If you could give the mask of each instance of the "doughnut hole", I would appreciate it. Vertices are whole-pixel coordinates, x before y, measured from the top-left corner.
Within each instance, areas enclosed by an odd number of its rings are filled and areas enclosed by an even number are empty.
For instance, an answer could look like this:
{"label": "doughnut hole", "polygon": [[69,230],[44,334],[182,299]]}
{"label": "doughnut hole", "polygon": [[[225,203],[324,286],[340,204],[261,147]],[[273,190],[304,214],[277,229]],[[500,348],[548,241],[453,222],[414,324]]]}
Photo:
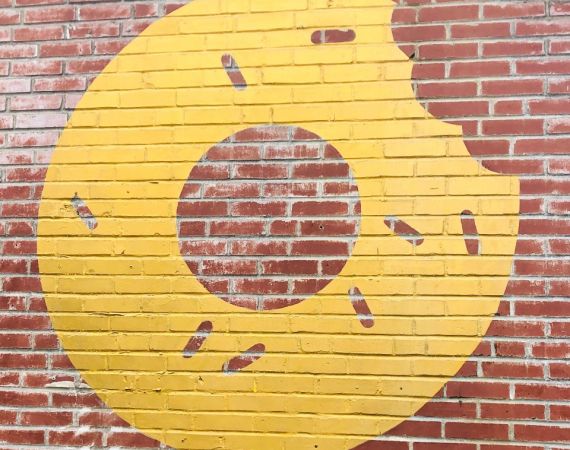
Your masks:
{"label": "doughnut hole", "polygon": [[178,220],[177,227],[180,252],[189,268],[206,289],[223,300],[237,306],[259,311],[278,309],[296,304],[320,291],[340,273],[350,256],[360,230],[360,205],[358,189],[349,166],[335,148],[316,135],[302,128],[282,126],[269,126],[244,129],[209,149],[192,169],[181,193],[177,211]]}

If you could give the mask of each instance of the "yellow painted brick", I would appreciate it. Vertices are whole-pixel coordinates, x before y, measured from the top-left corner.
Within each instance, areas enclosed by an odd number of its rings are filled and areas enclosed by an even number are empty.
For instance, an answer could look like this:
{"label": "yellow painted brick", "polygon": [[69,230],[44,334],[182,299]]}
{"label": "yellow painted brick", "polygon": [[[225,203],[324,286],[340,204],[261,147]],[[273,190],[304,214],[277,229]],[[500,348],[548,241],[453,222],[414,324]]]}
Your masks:
{"label": "yellow painted brick", "polygon": [[232,16],[228,15],[217,14],[212,16],[195,16],[190,19],[182,19],[179,23],[179,29],[180,33],[185,34],[214,33],[233,31],[234,23]]}
{"label": "yellow painted brick", "polygon": [[297,105],[278,105],[273,108],[273,117],[276,122],[300,122],[320,120],[334,120],[334,112],[328,104],[316,104],[314,105],[306,105],[301,108]]}
{"label": "yellow painted brick", "polygon": [[332,352],[336,353],[351,354],[365,354],[386,355],[390,355],[394,353],[394,340],[392,337],[380,336],[371,336],[367,338],[368,345],[363,347],[362,342],[359,338],[346,336],[342,336],[334,339],[327,338],[326,341],[321,339],[322,342],[327,342]]}
{"label": "yellow painted brick", "polygon": [[[481,282],[481,286],[480,290],[482,295],[486,296],[493,295],[497,295],[497,293],[503,293],[509,281],[510,277],[509,271],[505,270],[501,273],[506,275],[501,276],[485,277],[481,277],[480,282]],[[510,265],[506,266],[506,268],[510,269]]]}
{"label": "yellow painted brick", "polygon": [[[178,449],[189,450],[201,450],[207,448],[223,448],[228,439],[227,438],[226,433],[219,433],[219,435],[208,433],[189,432],[185,433],[180,431],[169,431],[165,432],[170,445]],[[279,442],[279,436],[273,436],[274,442]],[[241,439],[242,435],[236,437],[237,439]],[[250,437],[246,437],[247,440]]]}
{"label": "yellow painted brick", "polygon": [[404,378],[382,379],[381,383],[382,393],[388,396],[409,396],[422,397],[426,396],[430,399],[438,392],[441,387],[441,381],[436,378],[418,378],[409,376]]}
{"label": "yellow painted brick", "polygon": [[158,36],[152,39],[147,39],[147,53],[166,53],[167,51],[172,52],[191,52],[193,51],[197,52],[203,50],[206,40],[206,36],[202,35],[188,35],[182,36],[178,35],[176,36]]}
{"label": "yellow painted brick", "polygon": [[142,263],[139,259],[125,258],[90,258],[81,262],[81,265],[85,274],[95,274],[93,275],[101,274],[105,275],[109,274],[116,275],[138,275],[142,274]]}
{"label": "yellow painted brick", "polygon": [[89,101],[81,101],[74,107],[78,110],[85,109],[118,108],[119,106],[119,92],[112,92],[107,91],[99,92],[93,91],[95,92],[90,93],[88,97]]}
{"label": "yellow painted brick", "polygon": [[117,347],[120,351],[139,352],[148,352],[150,349],[150,343],[149,345],[150,337],[148,334],[119,334],[117,337]]}
{"label": "yellow painted brick", "polygon": [[[476,216],[475,221],[478,233],[481,236],[489,235],[496,236],[504,235],[509,236],[513,236],[517,235],[518,227],[518,217],[497,215],[498,216]],[[458,216],[446,218],[446,229],[448,234],[452,235],[463,234],[463,229],[460,217]]]}
{"label": "yellow painted brick", "polygon": [[[254,49],[261,48],[265,41],[264,37],[267,35],[273,35],[275,32],[267,33],[253,31],[251,32],[247,32],[216,34],[210,34],[205,36],[205,42],[202,49],[213,50],[242,49]],[[267,46],[272,47],[268,43]],[[260,35],[263,36],[260,40]]]}
{"label": "yellow painted brick", "polygon": [[[168,318],[168,329],[172,331],[184,332],[188,332],[192,333],[196,331],[198,327],[203,320],[200,316],[191,316],[186,314],[184,315],[170,315]],[[217,317],[215,323],[217,332],[227,331],[229,328],[229,317]]]}
{"label": "yellow painted brick", "polygon": [[101,333],[96,333],[90,334],[83,332],[80,339],[65,339],[69,337],[67,333],[61,333],[62,338],[67,341],[66,347],[66,351],[111,351],[117,348],[117,337],[113,335],[109,335]]}
{"label": "yellow painted brick", "polygon": [[74,260],[70,260],[66,258],[54,257],[43,257],[42,260],[41,270],[43,274],[50,275],[54,275],[58,274],[65,273],[69,276],[76,275],[82,275],[84,272],[84,268],[82,264]]}
{"label": "yellow painted brick", "polygon": [[442,316],[446,314],[446,303],[442,300],[435,300],[431,298],[414,298],[382,298],[378,300],[378,306],[375,307],[375,312],[380,315],[387,316],[408,316],[412,317],[419,316]]}
{"label": "yellow painted brick", "polygon": [[401,375],[412,375],[412,359],[400,357],[377,357],[369,357],[359,358],[358,361],[350,358],[348,360],[348,373],[355,375],[382,375],[386,376]]}
{"label": "yellow painted brick", "polygon": [[416,338],[405,338],[399,337],[394,339],[394,354],[399,355],[421,355],[426,354],[427,344],[426,339]]}
{"label": "yellow painted brick", "polygon": [[443,318],[416,318],[415,323],[415,331],[417,335],[436,336],[478,336],[478,320],[474,319],[462,318],[447,317]]}
{"label": "yellow painted brick", "polygon": [[[354,58],[354,51],[351,46],[347,47],[343,46],[341,47],[309,47],[296,49],[294,55],[294,64],[298,65],[333,64],[342,64],[351,63]],[[353,68],[353,70],[358,70],[357,68]]]}
{"label": "yellow painted brick", "polygon": [[446,268],[446,272],[450,275],[486,275],[491,276],[500,273],[504,273],[509,271],[512,264],[512,258],[508,257],[498,258],[485,258],[485,260],[480,260],[480,258],[474,258],[470,256],[464,258],[447,260],[445,264]]}
{"label": "yellow painted brick", "polygon": [[97,110],[77,110],[73,115],[68,124],[69,127],[80,128],[84,128],[97,127],[99,124],[99,115]]}
{"label": "yellow painted brick", "polygon": [[499,303],[499,299],[495,297],[485,298],[480,296],[475,303],[470,299],[452,299],[446,298],[446,313],[450,316],[478,316],[476,315],[485,316],[489,316],[496,313]]}
{"label": "yellow painted brick", "polygon": [[319,66],[298,66],[285,70],[279,67],[266,67],[263,72],[263,84],[302,84],[319,83],[321,80],[321,72]]}
{"label": "yellow painted brick", "polygon": [[445,270],[446,266],[444,260],[422,258],[424,259],[407,259],[404,265],[401,260],[391,259],[384,261],[383,267],[385,275],[424,275],[428,276],[441,275],[445,274]]}
{"label": "yellow painted brick", "polygon": [[[331,102],[340,101],[350,101],[353,97],[352,87],[348,84],[339,84],[341,83],[333,85],[327,84],[323,85],[301,86],[295,86],[292,88],[293,101],[296,103]],[[343,138],[346,139],[346,133]]]}
{"label": "yellow painted brick", "polygon": [[377,395],[381,393],[380,384],[380,380],[376,377],[360,377],[352,375],[350,377],[342,376],[319,376],[315,382],[315,393],[320,394],[342,394],[346,393],[364,395]]}
{"label": "yellow painted brick", "polygon": [[297,14],[296,19],[297,17],[296,25],[301,28],[318,27],[322,28],[337,27],[348,27],[355,24],[356,14],[355,9],[332,9],[310,10]]}
{"label": "yellow painted brick", "polygon": [[182,106],[213,105],[231,105],[234,95],[234,93],[229,89],[220,88],[214,87],[216,88],[194,88],[178,89],[177,94],[177,102],[178,106]]}
{"label": "yellow painted brick", "polygon": [[[382,78],[384,66],[380,64],[327,64],[322,67],[323,75],[323,79],[325,83],[338,83],[370,81],[376,81]],[[346,105],[350,107],[354,105]]]}
{"label": "yellow painted brick", "polygon": [[471,196],[456,197],[442,196],[437,198],[425,197],[424,196],[415,198],[415,212],[417,215],[436,216],[451,216],[460,221],[460,215],[463,211],[468,210],[475,214],[478,212],[478,198]]}
{"label": "yellow painted brick", "polygon": [[[442,196],[445,192],[446,181],[444,178],[432,177],[428,177],[426,178],[400,179],[396,178],[392,178],[385,180],[385,191],[386,195],[391,196]],[[439,202],[440,198],[432,200],[434,203]]]}
{"label": "yellow painted brick", "polygon": [[124,374],[118,373],[97,371],[95,370],[86,369],[82,374],[86,379],[90,383],[97,384],[101,383],[106,385],[111,390],[116,390],[131,389],[135,386],[129,383],[129,378],[124,376]]}
{"label": "yellow painted brick", "polygon": [[[148,409],[148,408],[161,410],[166,408],[165,397],[158,393],[148,392],[139,392],[137,396],[130,395],[128,392],[107,392],[105,395],[105,401],[114,404],[117,408],[122,409],[126,408],[131,409]],[[118,355],[109,355],[110,363],[113,362],[120,366],[124,366],[126,362],[121,361],[125,358]],[[136,364],[136,360],[132,359],[131,364]]]}
{"label": "yellow painted brick", "polygon": [[518,194],[518,180],[511,177],[494,177],[490,178],[484,177],[450,177],[448,180],[448,186],[447,193],[450,195],[493,195]]}
{"label": "yellow painted brick", "polygon": [[80,352],[66,351],[67,355],[71,360],[74,366],[78,370],[82,370],[86,369],[93,370],[108,370],[108,365],[107,356],[98,352]]}
{"label": "yellow painted brick", "polygon": [[151,277],[146,275],[144,276],[131,277],[119,276],[115,277],[115,289],[117,294],[126,294],[139,293],[144,294],[163,293],[171,291],[171,284],[170,279],[162,277]]}
{"label": "yellow painted brick", "polygon": [[206,431],[210,432],[214,431],[230,431],[251,432],[255,430],[254,424],[255,418],[251,415],[233,413],[218,413],[214,414],[200,413],[196,413],[192,415],[193,429],[199,431]]}
{"label": "yellow painted brick", "polygon": [[384,218],[376,218],[373,216],[382,216],[393,215],[397,216],[404,215],[409,215],[413,214],[416,198],[403,197],[399,198],[379,198],[378,201],[371,202],[365,201],[366,205],[365,209],[363,203],[363,212],[362,216],[370,216],[370,218],[362,221],[362,228],[368,227],[371,231],[373,227],[369,227],[365,224],[370,220],[374,220],[377,225],[380,221],[384,222]]}
{"label": "yellow painted brick", "polygon": [[253,12],[280,11],[286,10],[289,11],[304,10],[307,8],[308,2],[307,0],[290,0],[284,5],[280,4],[271,2],[262,2],[258,1],[251,4],[250,10]]}
{"label": "yellow painted brick", "polygon": [[520,204],[517,198],[513,196],[509,197],[500,197],[483,197],[479,199],[480,210],[481,214],[498,215],[519,215]]}
{"label": "yellow painted brick", "polygon": [[175,53],[163,54],[158,57],[154,54],[142,55],[123,55],[118,61],[118,71],[122,73],[135,72],[167,71],[173,71],[177,68],[178,60],[180,56]]}
{"label": "yellow painted brick", "polygon": [[415,255],[466,255],[467,253],[465,242],[462,236],[430,236],[429,238],[424,240],[423,244],[414,248]]}
{"label": "yellow painted brick", "polygon": [[148,332],[163,332],[168,331],[169,319],[163,315],[157,315],[153,316],[145,315],[123,314],[121,315],[114,315],[110,317],[110,325],[113,330],[117,332],[121,331]]}
{"label": "yellow painted brick", "polygon": [[[248,73],[248,68],[258,68],[262,67],[264,72],[266,68],[280,68],[282,71],[295,70],[295,67],[291,67],[294,63],[294,49],[288,47],[284,48],[276,48],[271,50],[271,52],[261,52],[255,49],[251,50],[232,50],[232,55],[237,62],[244,75]],[[220,64],[218,60],[217,64],[210,67],[214,68],[218,68]]]}
{"label": "yellow painted brick", "polygon": [[351,166],[353,169],[356,176],[360,178],[377,177],[385,178],[390,177],[413,177],[415,162],[410,160],[388,160],[384,159],[379,161],[375,161],[363,159],[356,161],[352,161]]}
{"label": "yellow painted brick", "polygon": [[479,345],[481,339],[475,338],[468,339],[455,337],[452,339],[431,339],[427,340],[427,354],[437,356],[464,356],[466,353],[466,349],[475,348]]}
{"label": "yellow painted brick", "polygon": [[123,312],[128,313],[133,313],[140,312],[141,306],[141,301],[140,297],[135,297],[121,296],[121,302],[116,302],[114,297],[110,296],[107,297],[103,296],[98,296],[96,297],[86,297],[81,302],[81,311],[88,312],[109,312],[111,311],[115,314]]}
{"label": "yellow painted brick", "polygon": [[248,31],[253,30],[258,31],[267,30],[292,29],[295,25],[295,16],[293,12],[285,11],[272,12],[254,13],[240,16],[239,20],[236,20],[234,24],[236,31]]}
{"label": "yellow painted brick", "polygon": [[437,277],[435,278],[421,278],[416,281],[416,293],[420,295],[461,295],[472,296],[480,293],[480,284],[478,278],[470,277]]}
{"label": "yellow painted brick", "polygon": [[142,89],[146,86],[143,81],[143,77],[141,73],[133,72],[131,73],[103,73],[98,76],[89,87],[90,92],[120,91],[123,90],[137,90]]}
{"label": "yellow painted brick", "polygon": [[58,280],[57,287],[57,293],[86,294],[101,294],[114,292],[115,286],[114,279],[110,277],[97,276],[95,277],[88,277],[90,282],[86,282],[86,276],[77,276],[73,278],[62,278]]}
{"label": "yellow painted brick", "polygon": [[440,157],[445,155],[447,151],[447,144],[444,140],[438,139],[414,138],[412,139],[405,139],[389,140],[384,142],[384,153],[387,158],[420,157],[430,157],[428,156]]}
{"label": "yellow painted brick", "polygon": [[419,176],[464,176],[477,175],[480,170],[480,166],[476,161],[471,158],[446,158],[443,162],[441,158],[430,158],[428,159],[421,159],[417,161],[417,170],[416,174]]}
{"label": "yellow painted brick", "polygon": [[409,61],[393,61],[393,62],[386,64],[384,70],[384,78],[389,81],[398,80],[410,80],[412,72],[412,66]]}
{"label": "yellow painted brick", "polygon": [[[187,267],[181,267],[186,265],[181,264],[180,258],[170,258],[166,259],[162,258],[159,260],[154,260],[152,259],[143,261],[143,270],[146,275],[163,275],[176,274],[187,275]],[[176,290],[176,280],[173,280],[172,290]]]}
{"label": "yellow painted brick", "polygon": [[128,240],[115,241],[112,253],[116,255],[135,256],[142,256],[146,257],[153,256],[167,256],[171,254],[169,242],[157,239],[142,239],[132,238]]}
{"label": "yellow painted brick", "polygon": [[413,373],[416,375],[439,376],[450,376],[455,374],[460,370],[464,363],[462,358],[453,358],[448,357],[444,358],[436,358],[433,357],[429,358],[417,358],[412,362],[413,368]]}

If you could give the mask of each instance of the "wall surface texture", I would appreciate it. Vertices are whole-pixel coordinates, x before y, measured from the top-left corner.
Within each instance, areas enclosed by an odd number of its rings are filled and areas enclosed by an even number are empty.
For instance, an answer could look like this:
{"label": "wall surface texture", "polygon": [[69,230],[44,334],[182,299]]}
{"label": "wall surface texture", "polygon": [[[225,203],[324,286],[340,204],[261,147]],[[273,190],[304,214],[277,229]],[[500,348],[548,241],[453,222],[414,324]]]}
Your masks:
{"label": "wall surface texture", "polygon": [[0,0],[0,449],[45,448],[247,450],[559,450],[570,447],[570,0],[375,0],[197,0],[177,3],[164,1]]}

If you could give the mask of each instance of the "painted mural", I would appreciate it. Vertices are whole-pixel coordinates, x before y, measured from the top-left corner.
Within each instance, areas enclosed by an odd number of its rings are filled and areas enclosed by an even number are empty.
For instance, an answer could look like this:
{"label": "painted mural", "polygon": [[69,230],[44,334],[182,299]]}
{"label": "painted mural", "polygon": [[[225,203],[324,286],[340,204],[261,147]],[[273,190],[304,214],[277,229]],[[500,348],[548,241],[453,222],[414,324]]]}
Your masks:
{"label": "painted mural", "polygon": [[106,67],[80,102],[60,140],[48,170],[40,210],[38,249],[41,280],[52,322],[73,364],[108,406],[142,432],[174,448],[348,450],[390,430],[420,409],[456,374],[484,337],[509,280],[518,229],[519,179],[483,168],[466,150],[459,127],[439,121],[421,108],[410,85],[412,63],[392,40],[390,0],[323,0],[276,2],[264,0],[196,0],[150,26]]}

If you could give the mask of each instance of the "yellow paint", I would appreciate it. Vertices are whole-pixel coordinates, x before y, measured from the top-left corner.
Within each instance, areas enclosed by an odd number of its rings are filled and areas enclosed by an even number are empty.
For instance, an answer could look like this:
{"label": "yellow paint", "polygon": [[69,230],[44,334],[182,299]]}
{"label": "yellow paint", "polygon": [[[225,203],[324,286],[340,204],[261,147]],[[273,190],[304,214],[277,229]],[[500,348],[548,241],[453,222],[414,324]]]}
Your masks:
{"label": "yellow paint", "polygon": [[[489,172],[468,155],[458,127],[437,121],[417,104],[410,83],[412,65],[393,42],[390,25],[393,4],[388,0],[196,0],[148,28],[103,71],[79,104],[55,151],[46,179],[40,213],[38,252],[43,287],[52,321],[73,363],[109,406],[144,433],[180,449],[308,449],[345,450],[385,432],[418,410],[458,371],[488,329],[510,274],[518,227],[518,179]],[[270,124],[301,125],[332,143],[351,166],[362,198],[362,234],[345,269],[324,290],[298,305],[276,311],[256,312],[237,308],[209,294],[191,273],[178,252],[175,214],[179,196],[191,168],[212,145],[246,127]],[[268,354],[240,373],[229,377],[220,371],[225,361],[259,342],[265,342]],[[474,213],[481,234],[482,256],[467,256],[458,215],[466,208]],[[386,215],[399,215],[425,236],[424,245],[414,248],[382,224]],[[346,295],[351,287],[359,286],[377,320],[373,329],[362,328]],[[328,27],[355,29],[355,42],[314,46],[309,39],[315,30]],[[192,359],[183,359],[182,350],[201,322],[212,320],[215,332]],[[221,56],[229,52],[236,58],[250,87],[237,92],[221,68]],[[99,220],[99,227],[89,232],[69,203],[77,192]]]}

